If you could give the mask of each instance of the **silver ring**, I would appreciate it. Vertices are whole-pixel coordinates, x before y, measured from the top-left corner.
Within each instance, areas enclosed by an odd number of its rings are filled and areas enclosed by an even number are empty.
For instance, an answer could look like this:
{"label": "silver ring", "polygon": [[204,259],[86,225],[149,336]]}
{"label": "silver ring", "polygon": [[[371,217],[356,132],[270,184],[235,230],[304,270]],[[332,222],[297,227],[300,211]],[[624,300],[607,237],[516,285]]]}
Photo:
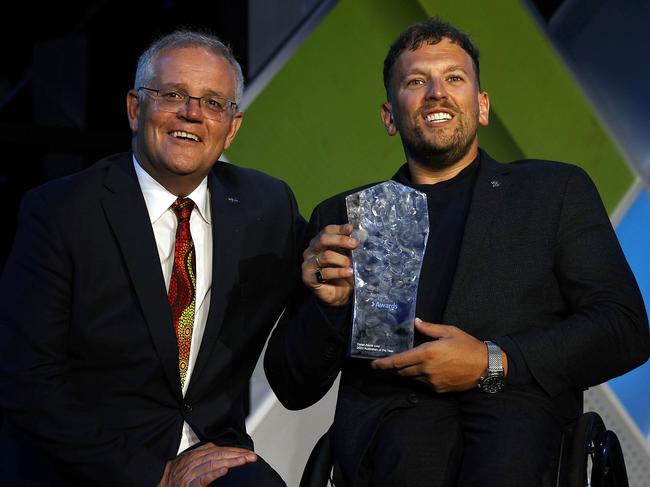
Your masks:
{"label": "silver ring", "polygon": [[323,267],[322,266],[319,261],[318,254],[316,254],[315,257],[315,259],[317,266],[319,269]]}

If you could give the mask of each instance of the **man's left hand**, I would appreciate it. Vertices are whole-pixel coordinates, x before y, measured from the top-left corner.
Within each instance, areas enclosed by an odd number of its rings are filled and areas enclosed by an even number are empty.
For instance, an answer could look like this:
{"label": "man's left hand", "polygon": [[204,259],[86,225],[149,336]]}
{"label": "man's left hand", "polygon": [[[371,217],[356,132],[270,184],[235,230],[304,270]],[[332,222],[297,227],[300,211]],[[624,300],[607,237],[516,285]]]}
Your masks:
{"label": "man's left hand", "polygon": [[257,456],[254,452],[247,449],[227,446],[218,446],[212,443],[207,443],[183,453],[166,463],[162,478],[156,487],[202,487],[210,485],[216,480],[226,475],[230,469],[239,467],[247,463],[257,461]]}
{"label": "man's left hand", "polygon": [[469,390],[476,387],[480,378],[485,372],[487,368],[487,349],[484,343],[463,331],[455,326],[429,323],[416,319],[416,327],[419,332],[436,340],[424,343],[410,350],[372,361],[372,367],[377,369],[392,370],[405,377],[411,377],[428,384],[438,393]]}

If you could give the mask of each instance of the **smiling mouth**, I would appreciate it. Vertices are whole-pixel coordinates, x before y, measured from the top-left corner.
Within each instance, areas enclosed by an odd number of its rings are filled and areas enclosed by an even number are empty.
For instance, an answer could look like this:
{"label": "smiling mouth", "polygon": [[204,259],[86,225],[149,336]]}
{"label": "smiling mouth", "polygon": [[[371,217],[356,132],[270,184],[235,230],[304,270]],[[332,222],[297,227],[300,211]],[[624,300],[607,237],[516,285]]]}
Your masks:
{"label": "smiling mouth", "polygon": [[426,121],[432,123],[442,123],[450,120],[453,118],[452,115],[446,112],[434,112],[426,115],[425,118]]}
{"label": "smiling mouth", "polygon": [[178,138],[184,140],[189,140],[197,142],[200,142],[200,138],[197,135],[183,131],[173,131],[168,134],[176,138]]}

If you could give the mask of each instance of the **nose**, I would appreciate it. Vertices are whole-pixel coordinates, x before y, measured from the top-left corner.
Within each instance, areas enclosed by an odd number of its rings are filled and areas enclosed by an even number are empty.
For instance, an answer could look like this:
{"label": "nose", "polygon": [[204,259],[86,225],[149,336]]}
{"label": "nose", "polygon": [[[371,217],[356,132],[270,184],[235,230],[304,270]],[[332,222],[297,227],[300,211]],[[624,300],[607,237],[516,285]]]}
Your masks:
{"label": "nose", "polygon": [[427,96],[428,98],[439,99],[446,98],[446,90],[444,85],[441,79],[433,77],[430,82],[428,87]]}
{"label": "nose", "polygon": [[203,118],[203,113],[202,108],[200,104],[200,98],[196,97],[189,96],[185,104],[179,113],[180,115],[189,120],[199,120]]}

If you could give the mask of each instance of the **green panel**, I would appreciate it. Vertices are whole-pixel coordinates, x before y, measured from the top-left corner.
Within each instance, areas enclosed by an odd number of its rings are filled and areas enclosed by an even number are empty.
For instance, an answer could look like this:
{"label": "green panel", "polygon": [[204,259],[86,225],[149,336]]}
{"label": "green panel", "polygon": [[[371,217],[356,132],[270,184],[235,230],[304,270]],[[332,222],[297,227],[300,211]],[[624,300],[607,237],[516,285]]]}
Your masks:
{"label": "green panel", "polygon": [[367,182],[388,178],[404,160],[400,139],[387,137],[379,116],[379,106],[385,98],[381,73],[386,48],[395,36],[407,25],[422,18],[424,14],[417,2],[407,2],[401,9],[395,9],[393,0],[357,0],[340,2],[330,13],[248,109],[241,131],[226,157],[240,165],[255,167],[287,181],[296,194],[302,212],[307,216],[318,202],[336,193]]}
{"label": "green panel", "polygon": [[405,159],[399,138],[387,136],[379,118],[379,108],[385,97],[382,79],[383,59],[391,42],[407,25],[437,13],[471,34],[481,50],[482,86],[490,93],[492,105],[489,127],[479,130],[480,145],[499,160],[506,161],[527,157],[547,158],[580,164],[594,178],[608,209],[612,210],[632,182],[632,174],[559,57],[523,5],[517,0],[490,2],[467,0],[418,1],[370,0],[341,0],[247,110],[242,130],[226,157],[240,165],[258,168],[283,179],[294,189],[303,213],[307,216],[315,204],[333,194],[364,183],[388,178]]}
{"label": "green panel", "polygon": [[[401,31],[409,25],[426,17],[417,1],[402,2],[399,9],[395,9],[395,2],[390,0],[341,1],[248,109],[241,132],[226,156],[235,163],[258,168],[287,181],[295,192],[302,212],[307,216],[319,201],[336,193],[364,183],[389,178],[405,160],[399,138],[387,136],[379,117],[379,108],[385,97],[382,76],[383,60],[390,44]],[[482,130],[481,139],[484,147],[497,157],[507,160],[522,158],[522,153],[497,118],[490,127]]]}
{"label": "green panel", "polygon": [[594,180],[609,211],[613,210],[633,181],[633,176],[624,159],[595,115],[590,104],[577,85],[564,63],[521,0],[501,0],[497,2],[487,2],[483,0],[419,0],[427,15],[439,15],[471,35],[481,51],[481,85],[490,95],[492,110],[497,113],[505,128],[512,136],[526,157],[545,158],[575,163],[586,169]]}
{"label": "green panel", "polygon": [[479,126],[479,134],[480,146],[488,152],[491,156],[500,161],[510,161],[519,160],[525,158],[524,153],[512,137],[502,122],[497,113],[490,109],[489,122],[488,127]]}

